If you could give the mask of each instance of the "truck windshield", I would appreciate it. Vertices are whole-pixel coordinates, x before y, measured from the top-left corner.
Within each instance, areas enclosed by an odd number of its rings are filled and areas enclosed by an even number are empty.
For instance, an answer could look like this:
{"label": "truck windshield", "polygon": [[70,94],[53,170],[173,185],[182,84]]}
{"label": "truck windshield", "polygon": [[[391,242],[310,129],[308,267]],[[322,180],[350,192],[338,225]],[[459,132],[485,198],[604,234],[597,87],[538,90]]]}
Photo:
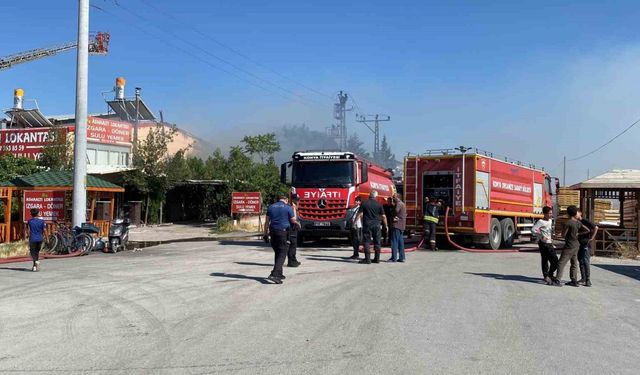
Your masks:
{"label": "truck windshield", "polygon": [[341,161],[321,162],[313,161],[311,162],[296,162],[293,164],[292,179],[293,186],[300,187],[347,187],[353,185],[354,175],[354,165],[353,161]]}

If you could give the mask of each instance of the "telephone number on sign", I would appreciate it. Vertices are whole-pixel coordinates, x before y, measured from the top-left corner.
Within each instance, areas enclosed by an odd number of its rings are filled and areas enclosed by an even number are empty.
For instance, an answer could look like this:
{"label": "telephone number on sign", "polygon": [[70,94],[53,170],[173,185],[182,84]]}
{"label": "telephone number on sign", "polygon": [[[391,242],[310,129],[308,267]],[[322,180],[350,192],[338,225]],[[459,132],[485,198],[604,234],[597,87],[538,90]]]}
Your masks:
{"label": "telephone number on sign", "polygon": [[24,145],[3,145],[1,146],[0,147],[0,151],[11,152],[17,152],[26,150]]}

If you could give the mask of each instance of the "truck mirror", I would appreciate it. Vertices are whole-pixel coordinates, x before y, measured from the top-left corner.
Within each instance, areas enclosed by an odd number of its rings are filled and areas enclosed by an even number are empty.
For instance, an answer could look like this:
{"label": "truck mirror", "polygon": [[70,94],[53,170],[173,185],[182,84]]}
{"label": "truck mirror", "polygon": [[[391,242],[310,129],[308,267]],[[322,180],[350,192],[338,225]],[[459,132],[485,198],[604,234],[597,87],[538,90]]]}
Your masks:
{"label": "truck mirror", "polygon": [[292,164],[293,163],[289,162],[281,164],[280,173],[280,182],[286,185],[290,185],[291,183],[291,177],[289,172],[292,170],[290,169]]}
{"label": "truck mirror", "polygon": [[362,164],[361,175],[361,179],[360,183],[364,183],[368,182],[368,163],[365,161],[363,161]]}

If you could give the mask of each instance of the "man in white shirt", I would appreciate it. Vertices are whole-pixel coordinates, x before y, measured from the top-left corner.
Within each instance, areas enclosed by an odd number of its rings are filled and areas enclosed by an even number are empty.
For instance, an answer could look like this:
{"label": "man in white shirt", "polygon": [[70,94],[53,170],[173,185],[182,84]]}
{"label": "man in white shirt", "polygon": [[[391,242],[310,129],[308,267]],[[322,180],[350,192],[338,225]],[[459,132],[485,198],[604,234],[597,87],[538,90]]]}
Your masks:
{"label": "man in white shirt", "polygon": [[553,214],[551,207],[545,206],[543,209],[544,218],[537,221],[532,229],[532,233],[537,236],[541,257],[541,267],[544,280],[547,285],[552,285],[554,280],[554,273],[556,272],[558,265],[558,258],[553,245],[553,222],[552,218]]}
{"label": "man in white shirt", "polygon": [[351,227],[351,235],[353,250],[353,254],[349,259],[359,259],[359,248],[362,243],[363,236],[362,229],[362,220],[358,214],[361,203],[361,197],[355,197],[355,203],[354,214],[352,218]]}

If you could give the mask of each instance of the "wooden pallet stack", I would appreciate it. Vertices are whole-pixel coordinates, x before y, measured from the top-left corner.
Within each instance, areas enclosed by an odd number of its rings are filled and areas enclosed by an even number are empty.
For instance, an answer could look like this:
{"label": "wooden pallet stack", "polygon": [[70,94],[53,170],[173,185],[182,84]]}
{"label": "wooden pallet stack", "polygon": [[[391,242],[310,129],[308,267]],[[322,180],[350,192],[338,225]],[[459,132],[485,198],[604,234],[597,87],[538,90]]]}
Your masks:
{"label": "wooden pallet stack", "polygon": [[612,209],[612,202],[608,200],[600,199],[595,199],[594,204],[593,221],[596,223],[605,222],[619,222],[619,214],[618,210]]}
{"label": "wooden pallet stack", "polygon": [[566,213],[566,208],[571,205],[580,206],[580,190],[574,190],[567,188],[560,188],[558,192],[558,204],[560,208],[560,211]]}
{"label": "wooden pallet stack", "polygon": [[558,201],[559,211],[557,214],[557,218],[555,226],[555,231],[557,236],[561,236],[567,217],[566,211],[568,206],[574,205],[578,207],[580,206],[580,191],[567,188],[560,188],[558,192]]}
{"label": "wooden pallet stack", "polygon": [[638,219],[637,212],[637,202],[634,200],[629,200],[624,202],[623,211],[624,228],[637,228]]}

